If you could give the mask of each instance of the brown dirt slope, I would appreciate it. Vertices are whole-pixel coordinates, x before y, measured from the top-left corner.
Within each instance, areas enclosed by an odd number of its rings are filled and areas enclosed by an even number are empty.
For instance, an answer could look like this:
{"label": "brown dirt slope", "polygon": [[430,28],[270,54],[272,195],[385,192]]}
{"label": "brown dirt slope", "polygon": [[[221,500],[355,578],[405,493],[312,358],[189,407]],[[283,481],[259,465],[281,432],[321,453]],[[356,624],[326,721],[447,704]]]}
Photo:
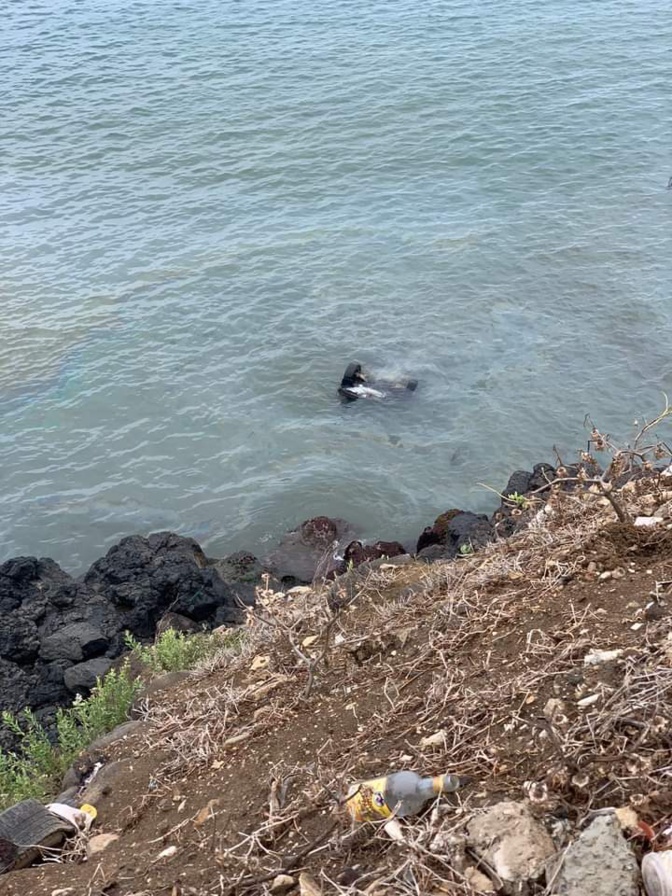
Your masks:
{"label": "brown dirt slope", "polygon": [[[671,821],[672,669],[672,530],[669,521],[647,529],[618,523],[609,504],[597,494],[557,492],[524,532],[450,564],[381,565],[359,582],[352,601],[335,615],[329,610],[326,593],[263,594],[241,655],[222,654],[187,681],[156,697],[146,709],[149,725],[107,750],[110,785],[97,801],[100,831],[119,833],[119,839],[96,857],[80,862],[82,843],[63,861],[9,874],[0,881],[0,896],[154,896],[198,896],[266,893],[276,875],[310,873],[324,893],[472,893],[445,853],[432,847],[437,825],[457,831],[470,814],[500,798],[531,798],[534,810],[573,829],[600,807],[629,805],[658,833]],[[441,801],[449,808],[402,822],[409,842],[392,842],[374,825],[353,829],[340,801],[351,782],[404,767],[429,774],[448,771],[473,777],[473,784]],[[631,514],[652,513],[672,497],[670,480],[667,493],[659,481],[626,489],[622,494]],[[583,658],[597,650],[619,650],[617,657],[587,666]]]}

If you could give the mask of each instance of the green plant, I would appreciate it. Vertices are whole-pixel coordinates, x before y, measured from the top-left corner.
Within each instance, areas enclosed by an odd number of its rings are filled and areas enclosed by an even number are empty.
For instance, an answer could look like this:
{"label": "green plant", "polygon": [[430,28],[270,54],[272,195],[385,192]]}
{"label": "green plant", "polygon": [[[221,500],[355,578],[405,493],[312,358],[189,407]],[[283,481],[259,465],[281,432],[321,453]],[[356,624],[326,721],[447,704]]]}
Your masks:
{"label": "green plant", "polygon": [[97,737],[109,731],[128,718],[130,708],[141,683],[132,678],[128,663],[124,663],[119,669],[110,671],[96,686],[88,698],[77,697],[71,707],[57,710],[55,743],[51,741],[46,731],[30,709],[26,709],[18,716],[6,711],[2,713],[2,722],[18,741],[16,752],[0,752],[0,809],[31,797],[42,799],[56,788],[63,774],[78,754]]}
{"label": "green plant", "polygon": [[506,496],[506,500],[514,504],[521,509],[526,509],[528,501],[526,497],[516,491],[507,495]]}
{"label": "green plant", "polygon": [[173,671],[179,671],[192,668],[199,662],[208,658],[224,647],[237,647],[240,643],[243,632],[239,629],[232,629],[230,634],[223,636],[219,633],[187,634],[168,629],[160,635],[155,644],[150,646],[142,645],[128,632],[125,637],[126,646],[138,656],[142,663],[154,674]]}

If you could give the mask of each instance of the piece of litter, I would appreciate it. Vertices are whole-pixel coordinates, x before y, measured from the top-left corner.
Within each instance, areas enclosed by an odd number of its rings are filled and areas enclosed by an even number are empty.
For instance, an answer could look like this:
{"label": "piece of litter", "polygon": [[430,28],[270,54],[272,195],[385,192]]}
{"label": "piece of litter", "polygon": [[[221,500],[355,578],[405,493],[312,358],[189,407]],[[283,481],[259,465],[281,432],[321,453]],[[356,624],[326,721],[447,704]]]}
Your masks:
{"label": "piece of litter", "polygon": [[635,519],[634,526],[639,527],[652,527],[660,524],[665,521],[660,517],[650,517],[640,516]]}
{"label": "piece of litter", "polygon": [[423,748],[439,746],[445,746],[446,738],[446,733],[443,729],[433,734],[422,738],[419,743],[420,748]]}
{"label": "piece of litter", "polygon": [[596,650],[592,651],[584,657],[583,663],[588,666],[593,665],[597,665],[614,660],[621,656],[624,651],[621,649],[615,649],[611,650]]}
{"label": "piece of litter", "polygon": [[168,847],[160,852],[157,857],[157,859],[164,859],[171,858],[176,855],[177,851],[177,846],[173,845]]}
{"label": "piece of litter", "polygon": [[583,698],[578,701],[577,705],[582,708],[590,706],[596,703],[600,698],[599,694],[594,694]]}
{"label": "piece of litter", "polygon": [[386,822],[383,826],[385,831],[391,839],[400,842],[405,842],[405,839],[403,831],[397,819],[393,818]]}

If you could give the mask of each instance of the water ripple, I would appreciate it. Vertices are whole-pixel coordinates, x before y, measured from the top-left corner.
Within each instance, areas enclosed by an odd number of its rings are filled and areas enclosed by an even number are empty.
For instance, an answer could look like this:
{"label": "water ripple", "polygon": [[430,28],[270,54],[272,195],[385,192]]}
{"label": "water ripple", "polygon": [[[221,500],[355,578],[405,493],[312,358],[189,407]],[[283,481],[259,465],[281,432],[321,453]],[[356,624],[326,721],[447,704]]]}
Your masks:
{"label": "water ripple", "polygon": [[[262,550],[286,528],[312,513],[342,514],[365,534],[410,540],[436,513],[456,504],[487,510],[491,496],[474,483],[502,486],[510,470],[580,444],[587,411],[613,432],[624,434],[632,418],[658,409],[661,389],[672,390],[671,339],[672,225],[668,60],[672,23],[665,8],[651,0],[571,3],[443,3],[259,0],[166,0],[159,11],[149,0],[28,0],[5,10],[0,184],[5,205],[0,231],[0,385],[3,555],[46,553],[79,571],[123,534],[167,527],[198,536],[214,554],[242,547]],[[338,405],[333,388],[351,357],[394,371],[409,370],[422,381],[415,400],[397,408]]]}

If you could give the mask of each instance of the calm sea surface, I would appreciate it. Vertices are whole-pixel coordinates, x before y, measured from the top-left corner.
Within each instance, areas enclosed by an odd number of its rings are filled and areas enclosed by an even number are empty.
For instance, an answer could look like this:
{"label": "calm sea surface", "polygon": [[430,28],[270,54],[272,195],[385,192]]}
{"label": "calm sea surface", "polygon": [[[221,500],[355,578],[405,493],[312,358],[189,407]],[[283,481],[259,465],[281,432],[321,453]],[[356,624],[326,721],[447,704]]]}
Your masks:
{"label": "calm sea surface", "polygon": [[[48,555],[79,572],[123,535],[166,528],[193,535],[215,556],[245,547],[263,554],[283,531],[313,514],[344,515],[366,536],[409,539],[451,505],[488,510],[496,500],[479,482],[502,489],[511,470],[553,458],[553,444],[571,459],[584,443],[584,415],[625,436],[634,417],[655,414],[672,383],[672,162],[672,16],[660,0],[371,0],[5,0],[0,25],[0,560],[19,554]],[[396,405],[339,405],[334,389],[350,359],[421,380],[414,400]]]}

